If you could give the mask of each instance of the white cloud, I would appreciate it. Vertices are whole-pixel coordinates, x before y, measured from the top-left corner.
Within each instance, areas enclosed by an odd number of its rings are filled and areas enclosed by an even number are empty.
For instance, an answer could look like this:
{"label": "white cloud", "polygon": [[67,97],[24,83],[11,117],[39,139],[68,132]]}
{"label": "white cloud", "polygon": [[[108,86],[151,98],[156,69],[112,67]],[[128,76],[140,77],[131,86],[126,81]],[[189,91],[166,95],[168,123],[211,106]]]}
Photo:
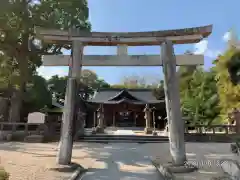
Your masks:
{"label": "white cloud", "polygon": [[195,44],[194,46],[195,50],[194,49],[194,54],[203,54],[207,51],[208,45],[208,41],[207,40],[204,40],[200,41],[201,42]]}
{"label": "white cloud", "polygon": [[195,51],[194,49],[194,54],[203,54],[208,57],[212,58],[216,58],[220,53],[221,55],[221,51],[219,50],[213,50],[208,48],[208,40],[204,40],[200,41],[201,42],[195,44],[194,47]]}
{"label": "white cloud", "polygon": [[47,67],[41,66],[41,67],[37,69],[37,71],[39,75],[45,77],[43,78],[49,79],[53,76],[55,75],[62,76],[67,76],[68,74],[68,68],[60,67]]}
{"label": "white cloud", "polygon": [[231,32],[227,31],[229,32],[226,32],[223,36],[223,41],[228,42],[230,40]]}

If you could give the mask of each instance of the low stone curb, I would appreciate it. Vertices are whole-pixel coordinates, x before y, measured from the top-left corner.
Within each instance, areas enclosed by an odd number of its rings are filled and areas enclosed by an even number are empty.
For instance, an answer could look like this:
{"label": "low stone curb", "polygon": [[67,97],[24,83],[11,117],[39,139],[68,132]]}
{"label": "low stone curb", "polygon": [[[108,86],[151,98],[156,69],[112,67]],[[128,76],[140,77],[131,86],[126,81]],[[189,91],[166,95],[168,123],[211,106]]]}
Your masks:
{"label": "low stone curb", "polygon": [[87,170],[81,167],[78,167],[74,172],[70,178],[67,180],[76,180],[78,178],[80,180],[81,180],[83,175]]}
{"label": "low stone curb", "polygon": [[155,161],[156,160],[151,160],[153,165],[156,167],[159,172],[164,178],[166,180],[174,180],[179,179],[173,174],[176,173],[180,173],[178,174],[187,173],[191,173],[197,170],[198,168],[192,165],[187,166],[183,165],[185,166],[173,166],[169,164],[161,164]]}
{"label": "low stone curb", "polygon": [[165,180],[176,180],[176,178],[170,170],[166,167],[160,164],[155,162],[155,161],[151,159],[152,164],[153,164],[158,171],[163,177]]}
{"label": "low stone curb", "polygon": [[84,169],[81,165],[74,163],[69,164],[71,165],[57,165],[59,164],[52,166],[54,167],[49,168],[49,170],[50,170],[62,173],[67,173],[66,176],[67,176],[66,179],[71,180],[81,179],[81,176],[88,170]]}
{"label": "low stone curb", "polygon": [[223,171],[226,176],[227,174],[227,177],[231,180],[240,180],[240,166],[238,161],[237,160],[229,159],[221,159],[220,162],[221,160],[220,164]]}

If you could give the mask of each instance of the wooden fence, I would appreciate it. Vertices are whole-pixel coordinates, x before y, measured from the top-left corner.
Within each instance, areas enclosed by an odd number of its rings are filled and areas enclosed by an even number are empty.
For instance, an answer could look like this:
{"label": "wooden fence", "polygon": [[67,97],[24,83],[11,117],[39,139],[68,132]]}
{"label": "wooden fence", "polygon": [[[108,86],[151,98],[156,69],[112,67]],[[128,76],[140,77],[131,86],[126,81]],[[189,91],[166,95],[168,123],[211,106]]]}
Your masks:
{"label": "wooden fence", "polygon": [[189,126],[185,125],[185,133],[189,133],[204,134],[235,134],[237,132],[237,128],[236,125],[213,125],[209,126],[203,125]]}
{"label": "wooden fence", "polygon": [[[58,123],[50,124],[44,124],[22,123],[16,123],[0,122],[0,135],[4,137],[8,134],[12,134],[12,140],[20,141],[24,140],[25,137],[31,135],[43,135],[44,139],[48,142],[50,141],[59,140],[60,134],[60,126],[62,126]],[[186,126],[185,129],[185,141],[188,142],[231,142],[235,140],[239,135],[236,130],[237,130],[236,126],[234,125],[212,125],[210,126],[199,125],[195,126]]]}

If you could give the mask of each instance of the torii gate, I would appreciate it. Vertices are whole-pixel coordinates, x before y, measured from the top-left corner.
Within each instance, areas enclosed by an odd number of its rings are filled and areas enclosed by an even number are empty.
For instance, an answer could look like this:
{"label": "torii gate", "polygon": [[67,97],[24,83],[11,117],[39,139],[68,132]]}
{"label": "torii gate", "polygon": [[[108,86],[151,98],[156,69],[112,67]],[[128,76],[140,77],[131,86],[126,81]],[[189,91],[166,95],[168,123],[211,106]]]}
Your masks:
{"label": "torii gate", "polygon": [[[174,55],[173,44],[187,44],[200,42],[204,38],[208,37],[212,31],[212,25],[206,26],[173,30],[142,32],[128,32],[124,33],[110,32],[82,32],[77,29],[72,29],[68,31],[56,30],[47,30],[39,28],[36,31],[38,36],[48,43],[61,44],[72,44],[72,59],[68,56],[64,55],[52,56],[45,56],[43,59],[43,66],[69,66],[71,63],[71,72],[69,76],[65,101],[62,128],[58,161],[59,164],[68,164],[71,160],[72,140],[73,118],[77,79],[80,77],[82,66],[163,66],[164,78],[164,84],[166,105],[169,127],[169,132],[170,150],[174,165],[184,165],[186,158],[184,136],[184,123],[180,108],[180,101],[178,77],[176,73],[176,65],[200,65],[204,64],[204,59],[203,55]],[[161,46],[161,55],[139,55],[127,56],[127,46],[144,46],[155,45]],[[95,46],[118,46],[118,52],[116,56],[110,55],[83,55],[83,48],[88,45]]]}

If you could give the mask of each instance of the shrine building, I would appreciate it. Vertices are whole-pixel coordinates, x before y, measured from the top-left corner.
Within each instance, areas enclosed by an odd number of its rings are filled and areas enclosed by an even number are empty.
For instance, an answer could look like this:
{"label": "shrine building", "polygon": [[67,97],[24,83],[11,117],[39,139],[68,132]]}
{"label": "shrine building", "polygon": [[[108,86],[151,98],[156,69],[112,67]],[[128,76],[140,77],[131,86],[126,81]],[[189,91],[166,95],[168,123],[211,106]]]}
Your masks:
{"label": "shrine building", "polygon": [[110,88],[106,89],[101,89],[97,91],[92,99],[87,103],[93,105],[92,114],[88,112],[88,116],[86,120],[86,127],[98,127],[98,115],[101,111],[102,119],[103,119],[102,125],[104,128],[109,127],[134,127],[153,128],[155,119],[155,127],[160,129],[164,128],[166,121],[165,122],[166,113],[164,97],[158,101],[153,93],[153,89],[125,89]]}

